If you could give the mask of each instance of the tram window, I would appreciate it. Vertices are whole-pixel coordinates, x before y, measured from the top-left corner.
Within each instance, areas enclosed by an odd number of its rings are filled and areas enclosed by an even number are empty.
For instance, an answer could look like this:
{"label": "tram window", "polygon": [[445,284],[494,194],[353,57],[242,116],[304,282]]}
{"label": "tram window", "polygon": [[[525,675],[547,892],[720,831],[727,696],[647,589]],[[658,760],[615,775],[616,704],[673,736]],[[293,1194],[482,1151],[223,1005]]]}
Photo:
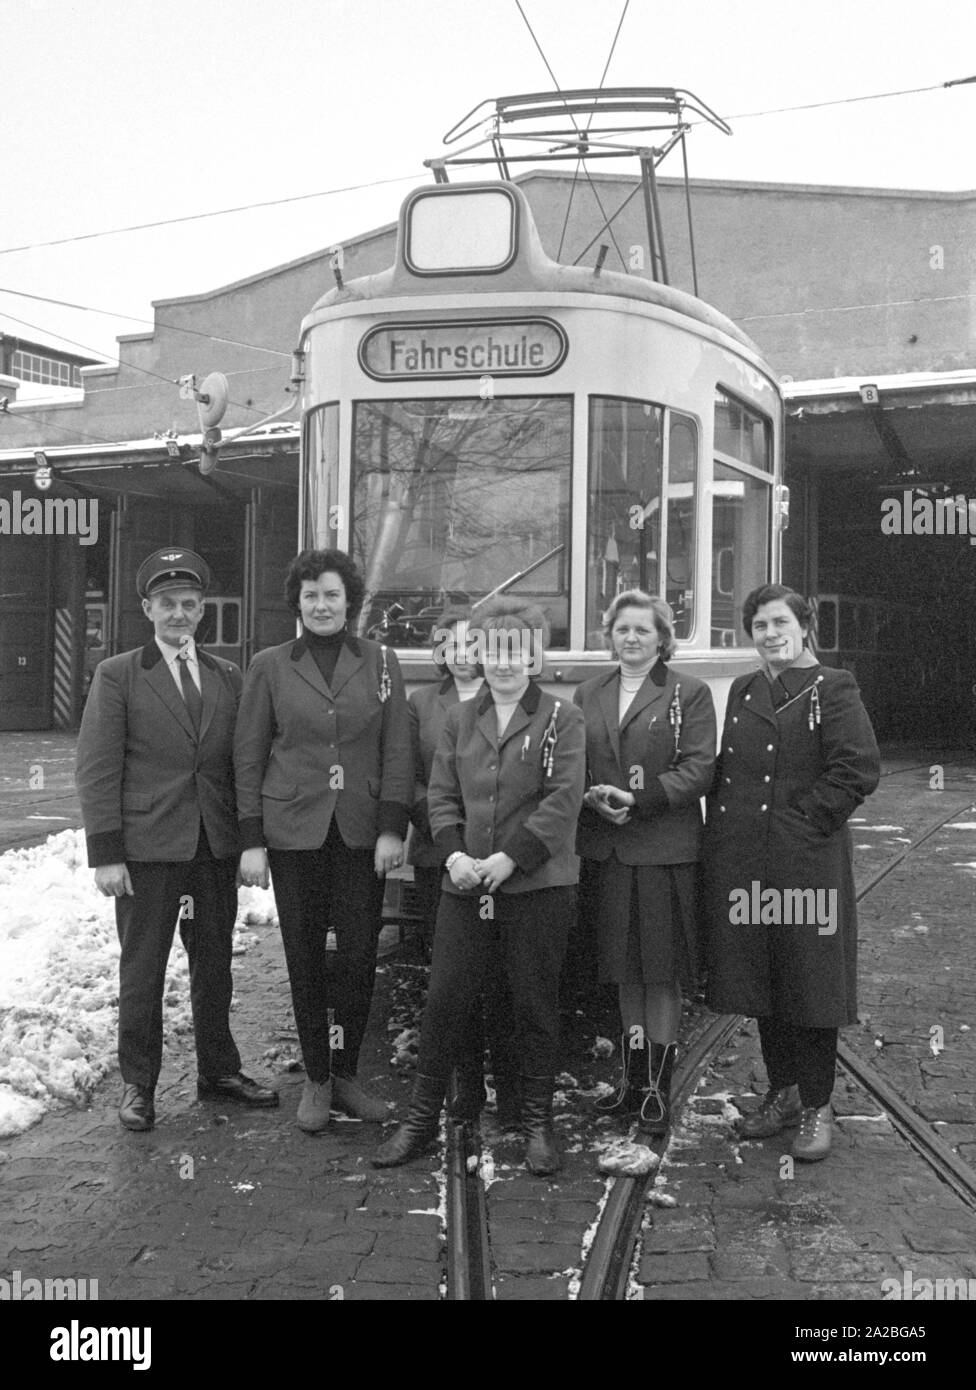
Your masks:
{"label": "tram window", "polygon": [[694,595],[696,511],[697,433],[694,421],[672,414],[669,423],[669,444],[667,462],[667,523],[665,544],[666,556],[666,576],[665,597],[673,612],[675,637],[682,639],[690,637],[694,624]]}
{"label": "tram window", "polygon": [[712,490],[712,538],[711,635],[713,647],[735,647],[749,644],[750,640],[741,627],[741,611],[745,596],[766,579],[769,548],[770,483],[715,460]]}
{"label": "tram window", "polygon": [[304,514],[303,529],[305,547],[331,550],[337,546],[340,517],[338,501],[339,435],[339,406],[331,404],[313,410],[306,416],[302,458]]}
{"label": "tram window", "polygon": [[729,395],[720,389],[716,389],[714,429],[716,452],[765,471],[771,471],[771,441],[770,422],[765,416]]}
{"label": "tram window", "polygon": [[663,465],[663,407],[647,402],[607,397],[591,397],[589,413],[589,458],[586,631],[588,648],[602,647],[601,616],[617,594],[633,587],[658,594],[661,535],[661,496]]}
{"label": "tram window", "polygon": [[568,646],[569,559],[572,404],[569,397],[497,397],[489,398],[446,398],[357,402],[353,418],[353,555],[364,569],[367,590],[359,630],[402,647],[428,646],[439,613],[447,603],[474,602],[496,591],[536,600],[548,615],[553,649]]}

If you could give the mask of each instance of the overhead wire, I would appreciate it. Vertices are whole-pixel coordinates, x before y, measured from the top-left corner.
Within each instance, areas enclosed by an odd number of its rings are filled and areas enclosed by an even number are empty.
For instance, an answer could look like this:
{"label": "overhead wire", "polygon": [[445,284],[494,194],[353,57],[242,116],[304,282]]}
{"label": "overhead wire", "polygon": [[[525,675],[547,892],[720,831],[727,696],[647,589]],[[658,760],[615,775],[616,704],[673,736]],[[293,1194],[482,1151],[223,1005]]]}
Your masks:
{"label": "overhead wire", "polygon": [[[551,66],[524,10],[520,0],[514,1],[555,87],[558,94],[562,97],[562,91]],[[618,245],[601,199],[589,171],[583,162],[583,171],[608,230],[622,265],[626,270],[626,263]],[[578,135],[583,135],[574,117],[563,97],[571,122]]]}
{"label": "overhead wire", "polygon": [[139,231],[148,230],[260,209],[278,206],[407,181],[418,181],[423,175],[404,175],[364,183],[258,202],[227,208],[157,220],[144,223],[106,229],[17,246],[0,248],[0,255],[17,253]]}
{"label": "overhead wire", "polygon": [[[242,340],[217,335],[175,324],[156,318],[151,319],[117,311],[99,308],[0,286],[0,293],[56,306],[149,325],[167,330],[205,338],[210,341],[237,346],[288,358],[291,354],[281,349],[275,349]],[[0,308],[0,316],[5,311]]]}

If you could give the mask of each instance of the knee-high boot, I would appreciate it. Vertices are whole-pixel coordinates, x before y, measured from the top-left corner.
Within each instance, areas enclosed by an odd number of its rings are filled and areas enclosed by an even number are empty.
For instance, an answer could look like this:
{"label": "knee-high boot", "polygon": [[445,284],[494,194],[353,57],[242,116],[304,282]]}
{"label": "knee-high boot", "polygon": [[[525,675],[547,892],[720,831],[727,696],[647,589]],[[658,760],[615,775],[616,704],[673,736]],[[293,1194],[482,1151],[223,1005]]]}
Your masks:
{"label": "knee-high boot", "polygon": [[644,1091],[641,1073],[641,1064],[644,1055],[643,1049],[637,1050],[636,1058],[629,1044],[629,1036],[626,1032],[621,1035],[621,1069],[619,1087],[610,1095],[597,1100],[595,1108],[602,1114],[629,1113],[638,1111],[641,1107]]}
{"label": "knee-high boot", "polygon": [[374,1154],[371,1161],[374,1167],[398,1166],[426,1152],[437,1138],[439,1123],[447,1086],[447,1078],[418,1075],[415,1080],[412,1097],[407,1115],[393,1135]]}
{"label": "knee-high boot", "polygon": [[525,1160],[530,1172],[538,1176],[546,1176],[559,1171],[562,1166],[562,1160],[557,1146],[552,1117],[554,1080],[552,1076],[539,1077],[522,1075],[522,1123],[527,1142]]}
{"label": "knee-high boot", "polygon": [[667,1133],[670,1121],[671,1091],[672,1076],[677,1047],[675,1043],[666,1044],[651,1043],[649,1050],[649,1087],[641,1107],[639,1128],[651,1136],[662,1136]]}

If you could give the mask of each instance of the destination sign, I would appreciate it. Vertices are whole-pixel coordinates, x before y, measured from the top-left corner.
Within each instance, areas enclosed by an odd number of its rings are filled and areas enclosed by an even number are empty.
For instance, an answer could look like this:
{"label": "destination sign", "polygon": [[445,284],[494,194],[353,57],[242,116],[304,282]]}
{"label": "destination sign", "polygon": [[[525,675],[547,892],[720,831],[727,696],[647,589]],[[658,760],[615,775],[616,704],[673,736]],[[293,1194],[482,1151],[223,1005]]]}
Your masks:
{"label": "destination sign", "polygon": [[568,345],[564,330],[552,319],[490,320],[384,325],[371,329],[362,340],[359,351],[360,365],[367,374],[377,379],[454,378],[492,376],[537,376],[553,372],[564,360]]}

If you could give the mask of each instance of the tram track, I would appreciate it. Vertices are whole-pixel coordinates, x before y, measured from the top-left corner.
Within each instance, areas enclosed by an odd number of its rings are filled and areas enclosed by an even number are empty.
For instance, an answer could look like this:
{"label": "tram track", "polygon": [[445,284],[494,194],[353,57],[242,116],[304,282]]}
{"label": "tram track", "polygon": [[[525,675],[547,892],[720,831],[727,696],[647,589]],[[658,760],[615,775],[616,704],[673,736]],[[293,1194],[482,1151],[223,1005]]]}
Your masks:
{"label": "tram track", "polygon": [[[490,1226],[486,1190],[479,1172],[480,1151],[473,1149],[468,1126],[448,1123],[448,1299],[485,1302],[493,1299],[490,1252]],[[581,1272],[577,1297],[581,1301],[625,1301],[629,1276],[641,1234],[649,1189],[653,1184],[656,1166],[645,1176],[614,1175]],[[885,1110],[896,1130],[921,1158],[971,1209],[976,1209],[976,1172],[936,1135],[929,1123],[868,1063],[843,1042],[838,1043],[838,1061],[855,1082]],[[710,1063],[748,1021],[744,1016],[723,1015],[703,1020],[686,1041],[675,1072],[673,1114],[678,1116]],[[911,842],[901,847],[855,891],[859,904],[913,853],[952,821],[975,807],[972,797],[922,830]],[[646,1144],[660,1159],[670,1143],[670,1133]]]}

